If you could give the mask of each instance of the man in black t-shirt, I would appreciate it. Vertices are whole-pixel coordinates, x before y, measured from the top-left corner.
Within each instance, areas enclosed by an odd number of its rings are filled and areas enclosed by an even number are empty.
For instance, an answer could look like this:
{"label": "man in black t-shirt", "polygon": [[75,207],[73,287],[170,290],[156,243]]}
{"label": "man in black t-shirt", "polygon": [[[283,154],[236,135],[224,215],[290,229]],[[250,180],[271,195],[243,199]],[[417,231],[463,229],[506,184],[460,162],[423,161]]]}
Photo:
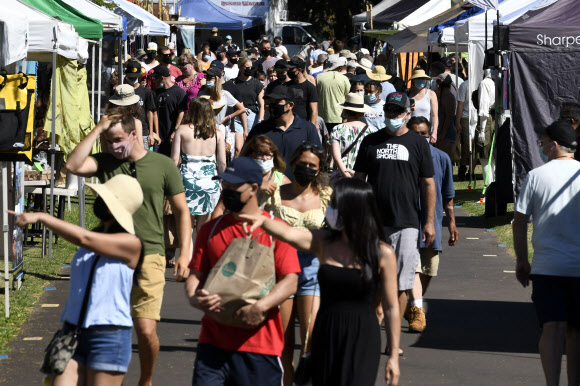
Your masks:
{"label": "man in black t-shirt", "polygon": [[212,30],[212,34],[213,35],[208,38],[208,42],[210,45],[210,50],[215,53],[215,52],[219,46],[223,46],[224,42],[222,37],[218,35],[218,28],[213,26]]}
{"label": "man in black t-shirt", "polygon": [[364,138],[361,144],[355,165],[355,178],[367,179],[374,189],[387,241],[395,250],[397,258],[398,284],[400,309],[404,310],[407,303],[407,290],[413,290],[415,271],[420,258],[419,249],[419,235],[420,219],[419,196],[421,191],[426,217],[422,237],[427,248],[435,239],[434,210],[436,201],[434,175],[434,168],[428,141],[405,126],[410,117],[410,103],[406,94],[396,92],[388,95],[385,105],[385,128]]}
{"label": "man in black t-shirt", "polygon": [[159,145],[160,141],[155,141],[153,133],[157,133],[157,109],[152,91],[140,84],[139,80],[141,77],[146,75],[143,71],[140,62],[131,59],[127,64],[125,82],[135,88],[135,94],[140,97],[139,103],[141,107],[141,115],[140,120],[142,124],[142,133],[145,150],[155,145]]}
{"label": "man in black t-shirt", "polygon": [[288,76],[288,71],[295,67],[284,59],[278,59],[274,65],[274,69],[277,75],[277,79],[267,85],[265,93],[267,94],[272,92],[275,87],[280,85],[284,86],[288,86],[291,84],[291,80]]}
{"label": "man in black t-shirt", "polygon": [[292,82],[289,87],[295,90],[295,100],[294,113],[301,118],[309,121],[318,127],[318,95],[316,87],[311,82],[307,80],[305,73],[306,65],[305,61],[298,57],[293,57],[289,63],[296,68],[288,70],[288,75]]}
{"label": "man in black t-shirt", "polygon": [[171,138],[173,133],[181,123],[184,113],[187,109],[187,99],[185,91],[175,84],[171,79],[169,69],[163,66],[157,66],[154,71],[153,75],[154,79],[154,84],[159,87],[155,90],[155,98],[158,111],[158,119],[159,135],[162,143],[158,146],[154,150],[169,157],[171,154]]}

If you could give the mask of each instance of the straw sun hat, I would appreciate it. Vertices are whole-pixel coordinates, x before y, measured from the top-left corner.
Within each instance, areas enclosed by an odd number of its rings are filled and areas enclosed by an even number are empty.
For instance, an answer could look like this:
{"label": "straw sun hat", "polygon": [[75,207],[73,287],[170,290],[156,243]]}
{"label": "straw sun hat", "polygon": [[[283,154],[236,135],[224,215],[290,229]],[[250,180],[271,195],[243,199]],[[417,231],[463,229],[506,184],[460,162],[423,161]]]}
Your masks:
{"label": "straw sun hat", "polygon": [[337,104],[340,107],[347,110],[364,113],[372,111],[371,107],[365,104],[363,96],[356,93],[349,93],[346,98],[345,103]]}
{"label": "straw sun hat", "polygon": [[[212,103],[212,109],[213,109],[215,114],[219,114],[221,110],[225,105],[224,103],[219,103],[215,102],[217,103]],[[210,95],[203,95],[199,97],[201,98],[209,100],[211,104]]]}
{"label": "straw sun hat", "polygon": [[432,78],[428,76],[423,69],[414,69],[412,73],[411,80],[416,79],[430,79]]}
{"label": "straw sun hat", "polygon": [[386,70],[383,66],[379,65],[376,65],[372,71],[367,70],[366,72],[368,77],[373,80],[381,82],[389,80],[393,76],[386,74]]}
{"label": "straw sun hat", "polygon": [[135,234],[133,219],[133,215],[143,203],[143,193],[140,184],[135,178],[123,174],[115,176],[103,184],[93,184],[87,183],[88,186],[102,198],[110,212],[121,227],[131,234]]}

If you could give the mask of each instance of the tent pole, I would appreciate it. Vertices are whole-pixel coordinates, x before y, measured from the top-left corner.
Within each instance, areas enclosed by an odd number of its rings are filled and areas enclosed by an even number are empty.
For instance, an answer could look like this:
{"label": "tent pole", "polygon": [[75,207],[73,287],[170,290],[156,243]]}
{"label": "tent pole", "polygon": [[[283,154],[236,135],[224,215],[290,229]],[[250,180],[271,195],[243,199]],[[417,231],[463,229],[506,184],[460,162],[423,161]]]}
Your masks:
{"label": "tent pole", "polygon": [[124,59],[123,55],[123,51],[122,34],[119,34],[118,37],[118,84],[121,85],[123,84],[123,59]]}
{"label": "tent pole", "polygon": [[[487,49],[488,49],[487,45],[488,37],[488,28],[487,24],[488,20],[487,13],[487,8],[486,6],[485,13],[485,46],[484,53],[487,54]],[[485,67],[485,59],[484,60],[484,69]],[[485,58],[485,54],[484,57]]]}
{"label": "tent pole", "polygon": [[9,319],[10,313],[9,292],[10,294],[9,285],[10,278],[9,269],[9,239],[8,216],[6,211],[8,208],[8,171],[7,162],[1,162],[2,202],[2,207],[3,211],[2,216],[3,251],[4,259],[4,281],[5,303],[5,317]]}
{"label": "tent pole", "polygon": [[102,72],[102,39],[100,39],[98,45],[99,43],[99,54],[98,59],[99,57],[98,66],[98,91],[97,118],[97,122],[100,121],[101,113],[101,101],[102,99],[101,94]]}
{"label": "tent pole", "polygon": [[455,71],[456,83],[455,81],[456,87],[459,83],[458,82],[458,67],[459,59],[458,48],[458,44],[459,43],[455,42],[455,52],[456,58],[455,67]]}
{"label": "tent pole", "polygon": [[[57,54],[54,50],[52,61],[52,107],[51,105],[52,115],[51,140],[50,155],[50,165],[51,169],[50,180],[50,215],[54,217],[54,203],[55,165],[55,142],[56,132],[55,134],[56,126],[56,90]],[[52,257],[53,236],[53,232],[51,228],[49,228],[48,245],[48,258]]]}
{"label": "tent pole", "polygon": [[94,107],[95,92],[95,43],[92,43],[92,58],[91,63],[92,61],[91,72],[91,115],[94,121],[95,119],[95,105]]}
{"label": "tent pole", "polygon": [[241,32],[242,40],[242,50],[245,50],[245,42],[244,35],[243,22],[241,22],[242,26]]}

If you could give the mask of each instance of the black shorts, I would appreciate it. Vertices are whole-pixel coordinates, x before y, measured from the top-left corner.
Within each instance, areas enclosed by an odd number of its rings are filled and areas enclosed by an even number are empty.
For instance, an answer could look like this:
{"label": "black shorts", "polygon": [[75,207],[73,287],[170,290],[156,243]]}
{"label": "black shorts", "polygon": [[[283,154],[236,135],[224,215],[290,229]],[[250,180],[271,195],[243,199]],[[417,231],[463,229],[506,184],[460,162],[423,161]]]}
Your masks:
{"label": "black shorts", "polygon": [[532,294],[532,298],[541,327],[546,322],[566,322],[576,328],[580,328],[580,277],[572,277],[541,275],[531,275],[532,286],[533,290]]}
{"label": "black shorts", "polygon": [[224,350],[209,344],[198,344],[197,351],[194,367],[194,373],[192,382],[193,386],[216,386],[223,385],[254,386],[282,385],[283,370],[281,362],[279,357],[270,355]]}

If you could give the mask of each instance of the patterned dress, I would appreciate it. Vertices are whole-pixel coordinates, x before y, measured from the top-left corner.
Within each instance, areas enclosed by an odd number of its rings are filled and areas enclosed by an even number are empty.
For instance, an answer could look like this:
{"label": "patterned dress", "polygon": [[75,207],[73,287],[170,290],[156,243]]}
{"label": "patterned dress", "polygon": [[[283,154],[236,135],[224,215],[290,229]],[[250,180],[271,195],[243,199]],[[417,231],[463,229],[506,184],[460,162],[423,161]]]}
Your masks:
{"label": "patterned dress", "polygon": [[[347,149],[350,145],[357,137],[364,126],[359,128],[359,127],[342,124],[338,124],[333,130],[330,137],[329,142],[338,142],[340,149],[340,153]],[[347,169],[353,170],[357,155],[358,155],[359,149],[364,137],[377,131],[379,131],[371,125],[369,126],[363,135],[359,138],[355,146],[351,149],[349,153],[342,158],[342,161]],[[336,171],[332,178],[336,178],[341,176],[340,172]]]}
{"label": "patterned dress", "polygon": [[200,215],[213,213],[220,196],[220,186],[218,181],[211,178],[217,175],[216,160],[215,154],[210,156],[197,156],[181,153],[182,161],[180,167],[180,171],[182,175],[185,191],[186,199],[191,215]]}

